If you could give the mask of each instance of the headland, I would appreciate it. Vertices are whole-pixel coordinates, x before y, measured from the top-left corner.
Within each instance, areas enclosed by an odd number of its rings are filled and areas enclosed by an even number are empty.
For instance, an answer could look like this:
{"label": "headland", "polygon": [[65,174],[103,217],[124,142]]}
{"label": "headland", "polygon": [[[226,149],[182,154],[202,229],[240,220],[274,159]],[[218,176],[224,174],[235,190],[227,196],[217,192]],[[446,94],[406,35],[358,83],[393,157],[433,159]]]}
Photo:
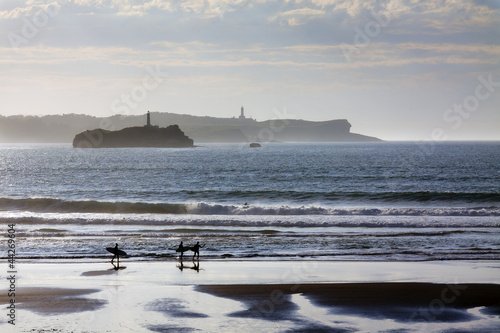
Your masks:
{"label": "headland", "polygon": [[[284,118],[259,121],[245,115],[243,108],[239,117],[226,118],[181,114],[166,112],[150,112],[157,125],[166,128],[175,124],[191,139],[197,143],[230,143],[273,142],[381,142],[379,138],[351,132],[351,123],[346,119],[335,119],[323,121],[311,121],[299,119],[290,119]],[[81,133],[88,141],[95,140],[99,141],[106,137],[129,135],[145,135],[160,136],[159,131],[152,128],[129,130],[120,134],[108,134],[128,128],[135,128],[144,122],[144,115],[115,115],[107,117],[98,117],[86,115],[70,114],[62,115],[30,116],[0,116],[0,142],[5,143],[62,143],[71,142],[75,137],[75,133]],[[118,143],[109,141],[109,145]],[[83,145],[90,145],[84,141]],[[88,136],[94,139],[89,140]]]}

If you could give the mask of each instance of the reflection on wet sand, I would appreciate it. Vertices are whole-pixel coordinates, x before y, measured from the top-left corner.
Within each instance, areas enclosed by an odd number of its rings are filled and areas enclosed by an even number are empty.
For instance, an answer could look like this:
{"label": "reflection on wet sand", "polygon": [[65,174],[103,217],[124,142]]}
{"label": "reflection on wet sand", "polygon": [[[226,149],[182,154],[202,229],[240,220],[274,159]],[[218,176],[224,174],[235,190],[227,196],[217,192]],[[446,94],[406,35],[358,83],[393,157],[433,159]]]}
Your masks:
{"label": "reflection on wet sand", "polygon": [[179,263],[175,266],[181,271],[182,271],[186,268],[194,270],[198,272],[200,271],[200,263],[199,259],[195,260],[192,261],[192,265],[185,265],[183,260],[181,259],[179,259]]}

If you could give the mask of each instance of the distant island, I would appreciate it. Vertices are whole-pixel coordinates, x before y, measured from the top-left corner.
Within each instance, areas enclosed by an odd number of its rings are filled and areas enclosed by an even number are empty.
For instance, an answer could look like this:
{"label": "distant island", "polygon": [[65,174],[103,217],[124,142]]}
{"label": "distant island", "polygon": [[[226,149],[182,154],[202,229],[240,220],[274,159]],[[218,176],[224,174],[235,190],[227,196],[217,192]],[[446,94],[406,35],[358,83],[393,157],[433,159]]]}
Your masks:
{"label": "distant island", "polygon": [[[259,121],[246,117],[242,106],[239,116],[230,118],[205,117],[163,112],[150,112],[153,122],[161,127],[168,128],[174,124],[187,136],[197,143],[220,142],[238,143],[267,142],[376,142],[381,140],[377,138],[350,132],[351,124],[345,119],[341,119],[325,121],[310,121],[295,119],[274,119],[263,121]],[[31,116],[0,116],[0,142],[7,143],[29,143],[33,142],[52,143],[73,142],[76,133],[86,132],[89,136],[88,130],[100,129],[100,132],[94,132],[96,140],[103,133],[119,131],[128,128],[136,128],[136,132],[144,131],[144,115],[116,115],[108,117],[98,117],[75,114]]]}
{"label": "distant island", "polygon": [[150,114],[148,110],[147,117],[147,122],[145,126],[141,127],[129,127],[116,131],[112,131],[101,129],[97,129],[83,132],[76,135],[73,141],[73,147],[78,148],[106,148],[129,147],[151,147],[174,148],[180,148],[193,147],[193,140],[186,136],[180,129],[178,125],[172,125],[162,129],[158,126],[151,125]]}

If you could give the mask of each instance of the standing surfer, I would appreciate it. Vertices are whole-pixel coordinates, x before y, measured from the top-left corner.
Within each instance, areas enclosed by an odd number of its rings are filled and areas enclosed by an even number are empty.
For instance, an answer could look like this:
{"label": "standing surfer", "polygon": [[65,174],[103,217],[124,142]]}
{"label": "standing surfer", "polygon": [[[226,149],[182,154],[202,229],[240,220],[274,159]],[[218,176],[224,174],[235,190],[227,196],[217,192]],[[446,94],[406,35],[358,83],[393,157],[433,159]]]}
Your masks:
{"label": "standing surfer", "polygon": [[181,242],[176,251],[176,252],[180,252],[180,257],[181,261],[183,259],[183,255],[184,251],[183,243],[181,240]]}
{"label": "standing surfer", "polygon": [[198,241],[195,246],[194,244],[193,248],[192,246],[192,251],[194,252],[193,257],[193,259],[194,261],[196,254],[198,259],[199,259],[199,249],[204,247],[205,245],[205,244],[202,246],[201,247]]}
{"label": "standing surfer", "polygon": [[119,260],[120,256],[125,256],[128,254],[123,251],[118,249],[118,243],[116,243],[114,248],[112,247],[110,247],[106,248],[106,250],[114,255],[111,261],[114,267],[114,259],[117,258],[117,268],[119,268]]}
{"label": "standing surfer", "polygon": [[114,249],[114,255],[111,261],[112,265],[113,263],[115,258],[117,258],[117,262],[119,266],[119,252],[118,245],[116,242]]}

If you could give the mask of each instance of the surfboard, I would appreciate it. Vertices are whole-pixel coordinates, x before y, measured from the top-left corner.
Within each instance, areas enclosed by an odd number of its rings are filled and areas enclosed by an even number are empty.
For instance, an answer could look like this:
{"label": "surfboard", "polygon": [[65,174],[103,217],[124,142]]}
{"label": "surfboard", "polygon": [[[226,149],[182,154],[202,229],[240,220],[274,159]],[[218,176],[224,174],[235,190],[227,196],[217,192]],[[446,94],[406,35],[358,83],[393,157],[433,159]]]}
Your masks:
{"label": "surfboard", "polygon": [[116,254],[122,256],[126,256],[127,254],[123,251],[118,249],[117,251],[114,247],[109,247],[105,249],[112,254]]}
{"label": "surfboard", "polygon": [[186,246],[182,248],[182,251],[180,248],[172,249],[175,250],[177,252],[181,252],[194,251],[193,247]]}

